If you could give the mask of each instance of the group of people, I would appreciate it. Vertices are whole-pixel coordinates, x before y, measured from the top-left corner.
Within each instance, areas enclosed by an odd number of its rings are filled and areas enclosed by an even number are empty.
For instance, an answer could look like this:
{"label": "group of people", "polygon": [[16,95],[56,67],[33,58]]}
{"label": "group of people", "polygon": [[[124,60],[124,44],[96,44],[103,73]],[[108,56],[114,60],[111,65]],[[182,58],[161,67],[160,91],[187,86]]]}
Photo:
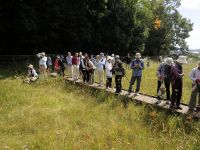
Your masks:
{"label": "group of people", "polygon": [[[121,61],[119,55],[104,56],[104,53],[99,53],[101,54],[95,56],[91,55],[89,56],[86,52],[83,56],[82,52],[76,53],[72,56],[73,55],[69,52],[65,59],[61,54],[57,56],[55,61],[56,62],[52,63],[51,57],[47,56],[42,52],[37,55],[39,59],[39,70],[42,77],[49,73],[52,69],[54,63],[54,70],[57,74],[65,75],[65,68],[67,71],[67,76],[72,78],[75,80],[82,79],[84,83],[89,84],[94,84],[94,77],[96,76],[99,82],[99,86],[102,87],[104,82],[104,71],[106,75],[106,88],[112,88],[112,80],[113,76],[115,77],[116,93],[120,93],[122,89],[122,85],[121,83],[122,79],[125,75],[125,70]],[[156,104],[160,104],[162,99],[166,99],[166,103],[170,105],[169,109],[182,109],[180,106],[180,102],[182,97],[183,81],[184,75],[182,65],[187,63],[186,56],[179,56],[177,60],[173,60],[173,59],[169,57],[163,60],[160,59],[160,65],[158,66],[157,73],[158,82],[157,83],[157,100]],[[137,82],[135,92],[134,90],[135,95],[139,95],[142,78],[142,74],[144,67],[144,63],[139,52],[135,54],[135,59],[131,61],[129,59],[130,67],[132,70],[132,75],[131,77],[127,95],[131,94],[133,85]],[[200,110],[200,61],[196,67],[192,70],[189,77],[192,81],[192,92],[190,101],[189,106],[189,112],[193,112],[195,110]],[[28,70],[29,82],[33,82],[37,80],[38,76],[35,69],[34,69],[33,65],[29,65]],[[199,100],[198,104],[196,108],[197,96],[198,94]],[[164,92],[162,91],[164,86]],[[166,92],[166,98],[164,97]]]}

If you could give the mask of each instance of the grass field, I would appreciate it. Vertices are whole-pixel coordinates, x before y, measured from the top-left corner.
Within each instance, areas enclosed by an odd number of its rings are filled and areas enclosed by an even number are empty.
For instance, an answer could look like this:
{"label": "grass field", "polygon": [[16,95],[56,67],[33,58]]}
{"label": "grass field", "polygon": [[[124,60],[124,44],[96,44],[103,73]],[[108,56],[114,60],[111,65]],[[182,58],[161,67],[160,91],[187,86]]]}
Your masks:
{"label": "grass field", "polygon": [[179,150],[200,149],[200,143],[198,139],[200,138],[200,123],[187,121],[183,118],[176,116],[172,116],[149,107],[141,106],[136,106],[130,103],[128,108],[124,108],[121,100],[113,96],[109,96],[104,93],[98,93],[92,92],[87,89],[80,89],[71,85],[66,85],[62,79],[55,79],[41,80],[36,83],[31,85],[23,84],[21,80],[10,77],[0,80],[0,149],[11,149],[52,150],[50,149],[59,150],[72,149],[76,150],[83,149],[120,149],[153,150],[157,149],[170,150],[174,149]]}
{"label": "grass field", "polygon": [[[115,149],[153,150],[159,149],[166,150],[200,150],[200,123],[178,116],[173,115],[147,106],[136,106],[130,102],[127,108],[124,108],[122,99],[103,93],[96,93],[86,89],[81,89],[65,83],[61,78],[53,79],[41,79],[36,83],[31,85],[23,84],[21,79],[17,79],[13,78],[13,74],[9,68],[1,69],[0,73],[2,76],[0,80],[0,149],[49,150],[59,150],[72,149],[76,150],[83,149]],[[145,68],[144,73],[141,92],[152,95],[156,94],[157,79],[155,75],[158,63],[151,63],[151,68]],[[184,78],[184,102],[187,102],[190,96],[190,92],[191,82],[187,75],[196,64],[191,63],[184,66],[184,71],[186,75]],[[124,88],[128,88],[128,81],[124,78],[123,83]],[[130,78],[131,71],[129,70],[127,73]]]}

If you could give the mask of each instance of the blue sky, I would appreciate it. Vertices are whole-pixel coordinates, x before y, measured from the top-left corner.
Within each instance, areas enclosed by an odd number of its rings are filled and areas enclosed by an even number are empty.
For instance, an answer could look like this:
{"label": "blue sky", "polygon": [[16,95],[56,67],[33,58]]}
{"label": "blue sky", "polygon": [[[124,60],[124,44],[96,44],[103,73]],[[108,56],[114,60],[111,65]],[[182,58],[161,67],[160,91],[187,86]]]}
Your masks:
{"label": "blue sky", "polygon": [[179,11],[182,15],[182,16],[187,18],[188,20],[189,18],[194,25],[193,26],[193,30],[194,31],[190,32],[190,37],[186,40],[188,45],[189,45],[189,49],[200,49],[200,0],[181,0],[181,5],[178,10],[179,10]]}

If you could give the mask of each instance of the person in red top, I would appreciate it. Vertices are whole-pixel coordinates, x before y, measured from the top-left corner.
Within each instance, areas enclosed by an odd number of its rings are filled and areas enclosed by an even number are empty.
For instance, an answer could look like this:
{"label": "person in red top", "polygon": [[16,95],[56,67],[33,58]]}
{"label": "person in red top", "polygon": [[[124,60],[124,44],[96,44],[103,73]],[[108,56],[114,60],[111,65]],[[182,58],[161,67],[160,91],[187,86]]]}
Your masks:
{"label": "person in red top", "polygon": [[54,68],[57,73],[63,76],[64,76],[64,68],[65,70],[64,63],[62,61],[60,56],[58,55],[55,61],[55,63]]}
{"label": "person in red top", "polygon": [[72,59],[72,77],[74,80],[78,80],[79,76],[79,60],[78,53],[75,53],[75,54]]}

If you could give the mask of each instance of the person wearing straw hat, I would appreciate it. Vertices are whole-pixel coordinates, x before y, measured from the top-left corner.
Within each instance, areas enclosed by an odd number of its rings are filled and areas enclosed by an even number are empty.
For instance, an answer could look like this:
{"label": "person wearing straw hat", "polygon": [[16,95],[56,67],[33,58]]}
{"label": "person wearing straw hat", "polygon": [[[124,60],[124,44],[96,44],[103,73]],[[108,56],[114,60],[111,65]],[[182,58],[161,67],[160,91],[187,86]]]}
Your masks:
{"label": "person wearing straw hat", "polygon": [[27,65],[28,69],[28,73],[27,78],[23,81],[27,83],[34,82],[38,79],[38,75],[32,64],[31,63],[28,67]]}
{"label": "person wearing straw hat", "polygon": [[[182,67],[183,64],[187,64],[186,56],[179,56],[177,60],[176,60],[174,65],[171,68],[171,79],[172,89],[171,102],[170,109],[183,109],[180,107],[180,103],[182,95],[183,80],[182,79],[184,75]],[[176,106],[173,105],[177,104],[176,105]]]}
{"label": "person wearing straw hat", "polygon": [[172,67],[173,59],[169,57],[167,58],[166,59],[166,60],[160,64],[157,70],[158,83],[157,84],[157,91],[158,97],[157,95],[158,101],[155,103],[158,104],[161,102],[161,96],[158,95],[160,95],[159,92],[162,84],[164,84],[166,89],[166,94],[167,104],[170,102],[168,102],[170,99],[170,79],[171,81],[170,77],[171,65]]}
{"label": "person wearing straw hat", "polygon": [[190,100],[189,105],[189,111],[187,112],[193,112],[197,102],[197,94],[198,96],[198,104],[196,108],[196,110],[198,110],[199,112],[200,108],[200,62],[199,60],[197,67],[193,68],[189,75],[189,77],[192,81],[192,91]]}
{"label": "person wearing straw hat", "polygon": [[137,80],[136,92],[135,95],[139,95],[141,81],[142,75],[142,71],[144,68],[144,62],[139,58],[141,58],[141,54],[140,53],[136,53],[135,58],[136,59],[132,61],[131,65],[131,69],[133,70],[131,79],[128,91],[128,94],[130,94],[132,90],[132,86],[133,86],[136,80]]}

